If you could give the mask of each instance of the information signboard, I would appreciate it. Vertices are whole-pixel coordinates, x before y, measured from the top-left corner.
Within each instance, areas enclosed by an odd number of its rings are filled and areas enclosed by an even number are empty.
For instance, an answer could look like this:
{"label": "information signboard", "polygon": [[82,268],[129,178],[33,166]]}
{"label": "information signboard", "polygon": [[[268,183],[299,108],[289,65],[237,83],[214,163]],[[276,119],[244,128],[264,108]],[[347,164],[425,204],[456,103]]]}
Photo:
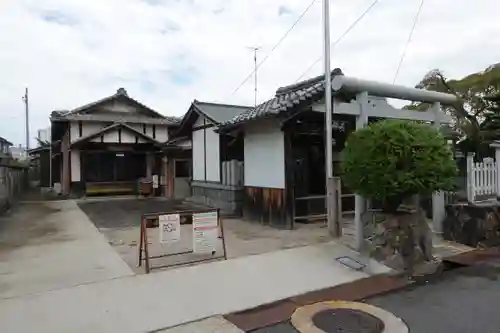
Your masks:
{"label": "information signboard", "polygon": [[216,250],[216,246],[218,238],[218,211],[212,211],[210,212],[206,212],[193,214],[193,220],[192,224],[193,228],[193,253],[210,253],[214,254]]}
{"label": "information signboard", "polygon": [[159,225],[159,242],[163,244],[170,243],[174,243],[180,240],[181,236],[180,231],[180,214],[169,214],[167,215],[158,215]]}

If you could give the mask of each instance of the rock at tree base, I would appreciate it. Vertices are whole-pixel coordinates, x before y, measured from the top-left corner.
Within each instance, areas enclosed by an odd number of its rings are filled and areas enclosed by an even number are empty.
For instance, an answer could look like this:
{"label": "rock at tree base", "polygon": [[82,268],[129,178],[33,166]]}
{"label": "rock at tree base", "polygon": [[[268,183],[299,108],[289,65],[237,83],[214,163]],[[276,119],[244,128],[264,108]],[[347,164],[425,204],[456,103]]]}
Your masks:
{"label": "rock at tree base", "polygon": [[401,205],[395,213],[374,212],[369,215],[369,221],[365,221],[365,235],[369,237],[365,240],[365,244],[372,257],[387,266],[397,271],[406,273],[411,276],[433,274],[439,269],[441,262],[432,256],[432,251],[433,247],[432,240],[432,232],[429,226],[424,212],[418,204],[414,205],[410,204]]}

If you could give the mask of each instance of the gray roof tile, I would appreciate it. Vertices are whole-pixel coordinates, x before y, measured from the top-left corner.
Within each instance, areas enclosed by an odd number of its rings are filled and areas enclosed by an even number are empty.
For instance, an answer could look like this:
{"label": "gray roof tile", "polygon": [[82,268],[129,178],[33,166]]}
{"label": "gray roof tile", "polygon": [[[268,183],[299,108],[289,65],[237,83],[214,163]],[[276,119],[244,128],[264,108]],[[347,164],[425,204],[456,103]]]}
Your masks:
{"label": "gray roof tile", "polygon": [[[321,98],[324,92],[324,74],[295,84],[279,88],[276,92],[275,96],[271,99],[262,103],[254,108],[248,110],[221,124],[222,128],[236,125],[253,119],[274,116],[287,111],[295,106],[308,101]],[[340,69],[337,68],[332,71],[332,77],[336,75],[343,75]]]}
{"label": "gray roof tile", "polygon": [[201,113],[205,115],[213,121],[217,123],[223,123],[232,119],[236,116],[254,108],[249,106],[233,105],[205,102],[194,100],[193,104]]}

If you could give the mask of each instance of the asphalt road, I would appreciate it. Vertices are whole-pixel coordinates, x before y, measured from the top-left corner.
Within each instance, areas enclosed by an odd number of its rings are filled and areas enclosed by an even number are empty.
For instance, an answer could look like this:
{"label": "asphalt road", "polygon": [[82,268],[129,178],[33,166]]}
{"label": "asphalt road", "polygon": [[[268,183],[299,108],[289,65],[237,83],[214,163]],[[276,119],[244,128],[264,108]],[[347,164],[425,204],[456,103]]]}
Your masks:
{"label": "asphalt road", "polygon": [[[385,309],[403,319],[410,329],[410,333],[500,333],[500,314],[499,310],[500,298],[500,262],[492,263],[460,268],[445,272],[439,279],[402,291],[367,300],[365,302]],[[254,331],[251,333],[298,333],[288,322]]]}
{"label": "asphalt road", "polygon": [[498,309],[500,302],[500,263],[491,263],[487,265],[478,265],[471,267],[461,268],[444,273],[443,277],[437,281],[409,290],[387,295],[369,300],[367,303],[386,309],[404,320],[412,333],[500,333],[500,317]]}

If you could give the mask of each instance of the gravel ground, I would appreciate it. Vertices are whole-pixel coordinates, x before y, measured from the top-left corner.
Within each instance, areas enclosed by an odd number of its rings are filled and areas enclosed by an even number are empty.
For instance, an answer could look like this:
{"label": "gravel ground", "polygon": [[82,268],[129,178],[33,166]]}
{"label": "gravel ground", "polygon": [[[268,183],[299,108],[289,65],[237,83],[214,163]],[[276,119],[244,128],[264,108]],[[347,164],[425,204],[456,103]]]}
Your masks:
{"label": "gravel ground", "polygon": [[137,199],[133,199],[95,200],[82,200],[77,203],[80,208],[92,221],[98,228],[106,228],[121,229],[139,226],[141,215],[148,213],[169,212],[195,209],[195,206],[187,205],[181,201],[177,200],[149,199]]}
{"label": "gravel ground", "polygon": [[[140,218],[142,213],[153,213],[200,209],[206,208],[190,203],[183,203],[182,201],[159,199],[118,198],[110,199],[102,198],[98,199],[79,200],[78,204],[81,210],[85,213],[123,259],[135,273],[140,274],[144,273],[144,267],[137,268],[140,227]],[[293,230],[279,230],[256,222],[244,221],[237,219],[223,218],[224,234],[228,258],[234,258],[249,255],[253,255],[285,249],[328,242],[331,238],[323,224],[299,225]],[[181,227],[181,240],[175,244],[161,245],[158,241],[158,229],[148,229],[148,234],[150,255],[170,254],[188,251],[192,248],[192,226],[184,223]],[[216,257],[195,255],[191,253],[154,259],[154,267],[184,263],[201,259],[221,259],[223,255],[222,246],[222,240],[217,245],[217,252]]]}

